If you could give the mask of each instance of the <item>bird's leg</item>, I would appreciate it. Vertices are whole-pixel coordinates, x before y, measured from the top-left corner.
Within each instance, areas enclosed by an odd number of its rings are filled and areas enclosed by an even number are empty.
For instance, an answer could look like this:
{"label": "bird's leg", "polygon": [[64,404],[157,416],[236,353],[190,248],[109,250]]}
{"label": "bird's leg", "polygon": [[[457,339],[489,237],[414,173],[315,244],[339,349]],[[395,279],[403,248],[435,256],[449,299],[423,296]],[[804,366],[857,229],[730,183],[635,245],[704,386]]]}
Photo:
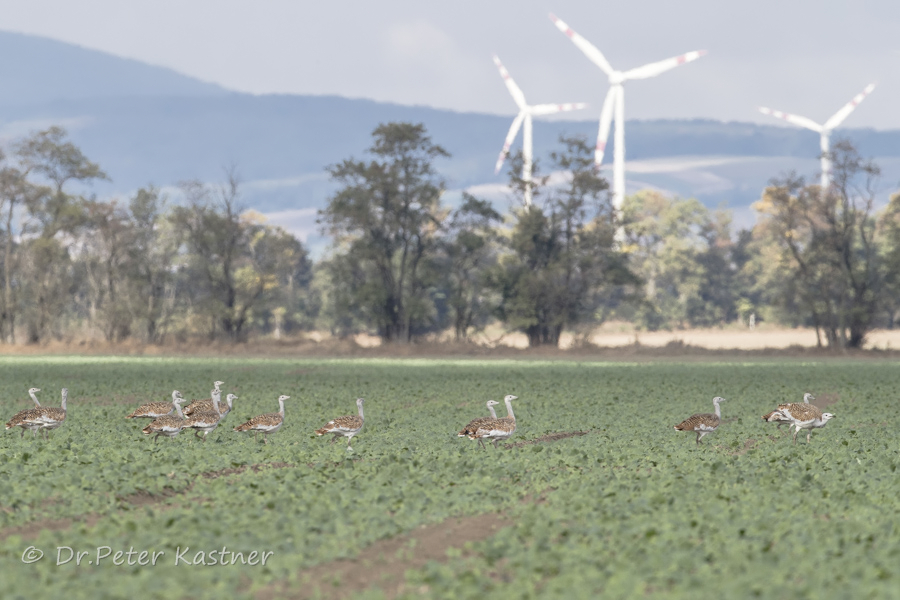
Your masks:
{"label": "bird's leg", "polygon": [[268,434],[264,432],[264,445],[267,445],[267,436]]}
{"label": "bird's leg", "polygon": [[22,429],[20,438],[23,438],[24,436],[25,428],[20,428]]}
{"label": "bird's leg", "polygon": [[699,432],[697,432],[697,436],[695,442],[698,447],[700,444],[700,440],[702,436],[703,435]]}
{"label": "bird's leg", "polygon": [[477,438],[477,439],[482,448],[486,450],[486,447],[484,443],[482,438]]}
{"label": "bird's leg", "polygon": [[793,444],[796,444],[797,435],[799,431],[799,426],[794,432],[792,437],[793,439]]}
{"label": "bird's leg", "polygon": [[807,440],[808,445],[810,442],[811,434],[811,430],[808,431]]}
{"label": "bird's leg", "polygon": [[493,445],[496,449],[498,446],[498,441],[499,440],[495,439],[493,441]]}

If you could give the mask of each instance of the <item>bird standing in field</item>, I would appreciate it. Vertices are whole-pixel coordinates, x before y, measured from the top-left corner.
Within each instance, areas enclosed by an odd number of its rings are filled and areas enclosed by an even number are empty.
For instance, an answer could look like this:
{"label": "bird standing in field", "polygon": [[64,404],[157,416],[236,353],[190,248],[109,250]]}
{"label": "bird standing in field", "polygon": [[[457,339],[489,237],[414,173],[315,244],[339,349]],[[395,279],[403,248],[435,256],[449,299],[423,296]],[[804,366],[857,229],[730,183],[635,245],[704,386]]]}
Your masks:
{"label": "bird standing in field", "polygon": [[508,439],[514,434],[517,428],[517,424],[511,402],[519,397],[512,395],[506,395],[504,400],[507,410],[507,416],[502,418],[488,420],[477,427],[474,432],[469,434],[469,439],[477,439],[485,450],[484,439],[492,440],[496,449],[498,441]]}
{"label": "bird standing in field", "polygon": [[811,404],[797,403],[789,403],[784,405],[780,405],[778,410],[783,417],[791,421],[794,428],[793,438],[793,443],[796,444],[798,434],[801,429],[808,430],[807,439],[808,444],[811,437],[812,429],[824,427],[827,422],[836,416],[830,413],[824,413],[816,406]]}
{"label": "bird standing in field", "polygon": [[[191,414],[190,416],[186,416],[182,428],[191,428],[195,429],[195,437],[202,439],[205,443],[206,435],[216,429],[222,417],[219,408],[219,402],[218,393],[213,396],[213,406],[211,410],[207,411],[198,411]],[[200,438],[201,430],[204,435]]]}
{"label": "bird standing in field", "polygon": [[347,437],[348,441],[347,449],[352,451],[351,444],[352,437],[358,434],[364,424],[364,416],[363,409],[364,399],[358,398],[356,402],[358,409],[358,415],[341,416],[328,422],[321,428],[315,431],[316,435],[321,436],[327,434],[334,434],[330,443],[334,443],[341,436]]}
{"label": "bird standing in field", "polygon": [[715,397],[713,400],[715,410],[715,414],[707,413],[697,414],[693,415],[679,424],[674,426],[674,429],[680,431],[691,431],[697,433],[696,444],[700,446],[700,440],[706,435],[715,431],[719,427],[721,420],[721,412],[720,405],[725,399],[721,397]]}
{"label": "bird standing in field", "polygon": [[31,430],[34,437],[40,426],[36,424],[29,424],[26,419],[37,414],[37,409],[41,408],[40,403],[35,393],[42,391],[38,388],[30,388],[28,392],[36,408],[22,410],[15,414],[6,424],[6,429],[8,430],[19,425],[22,429],[20,437],[23,437],[26,430]]}
{"label": "bird standing in field", "polygon": [[[783,414],[780,410],[787,407],[788,403],[781,404],[773,411],[763,416],[762,419],[767,422],[774,422],[778,424],[777,429],[781,429],[782,425],[788,424],[789,428],[788,432],[790,432],[793,427],[793,420]],[[805,393],[803,399],[805,404],[810,404],[810,401],[816,399],[809,393]]]}
{"label": "bird standing in field", "polygon": [[172,438],[176,436],[181,432],[185,421],[181,406],[182,399],[180,397],[173,399],[176,414],[161,416],[154,420],[141,431],[146,435],[155,434],[154,443],[157,443],[160,435]]}
{"label": "bird standing in field", "polygon": [[489,400],[486,404],[490,414],[490,416],[481,417],[474,419],[467,424],[463,429],[458,432],[458,437],[466,437],[475,432],[480,425],[486,422],[498,419],[494,407],[500,404],[500,402],[493,400]]}
{"label": "bird standing in field", "polygon": [[258,432],[264,433],[264,443],[267,444],[267,439],[268,435],[274,433],[280,429],[284,421],[284,401],[291,398],[286,395],[281,395],[278,400],[279,404],[279,411],[275,413],[269,413],[257,416],[234,428],[234,431],[243,432],[254,431],[255,441],[258,441]]}
{"label": "bird standing in field", "polygon": [[65,420],[67,415],[67,398],[68,392],[67,388],[62,388],[61,393],[61,408],[51,407],[42,407],[38,409],[34,409],[35,413],[25,418],[25,423],[37,425],[39,431],[43,431],[44,439],[48,439],[48,432],[61,426]]}
{"label": "bird standing in field", "polygon": [[183,411],[185,416],[189,416],[197,412],[201,412],[213,410],[213,396],[219,401],[219,410],[223,418],[232,410],[233,400],[238,399],[237,395],[231,394],[226,395],[226,403],[222,403],[221,398],[221,392],[218,388],[211,391],[211,397],[207,399],[192,401]]}
{"label": "bird standing in field", "polygon": [[126,416],[127,419],[140,418],[148,418],[155,419],[170,414],[175,410],[174,403],[173,403],[176,398],[183,402],[182,393],[175,389],[172,393],[173,402],[151,402],[142,405],[136,409],[129,415]]}

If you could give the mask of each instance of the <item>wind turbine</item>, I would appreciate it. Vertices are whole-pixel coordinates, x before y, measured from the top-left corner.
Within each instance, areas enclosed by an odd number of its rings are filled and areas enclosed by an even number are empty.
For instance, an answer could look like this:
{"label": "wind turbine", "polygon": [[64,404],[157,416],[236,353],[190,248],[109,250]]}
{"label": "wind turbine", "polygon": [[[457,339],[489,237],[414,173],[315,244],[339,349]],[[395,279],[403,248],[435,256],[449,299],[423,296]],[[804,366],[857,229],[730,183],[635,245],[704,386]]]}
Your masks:
{"label": "wind turbine", "polygon": [[596,65],[607,75],[611,86],[606,96],[600,115],[598,139],[595,151],[595,164],[598,169],[602,162],[612,119],[615,113],[615,138],[613,182],[613,202],[616,210],[621,210],[625,195],[624,144],[624,94],[623,83],[628,80],[649,78],[686,63],[694,61],[705,54],[705,50],[689,52],[683,55],[652,63],[623,72],[614,70],[600,51],[592,44],[571,29],[568,25],[551,13],[550,18],[559,30],[569,37],[576,46]]}
{"label": "wind turbine", "polygon": [[828,155],[830,148],[829,140],[832,130],[841,124],[847,117],[862,101],[866,96],[874,90],[876,83],[871,83],[862,92],[858,94],[847,104],[831,117],[822,125],[818,124],[808,118],[762,107],[758,108],[760,112],[783,119],[791,123],[820,133],[821,163],[821,186],[823,190],[829,187],[831,179],[831,161]]}
{"label": "wind turbine", "polygon": [[526,183],[524,202],[526,206],[532,204],[532,164],[533,158],[532,117],[553,114],[559,112],[576,110],[585,108],[587,104],[581,103],[528,105],[523,94],[497,56],[493,55],[493,59],[511,95],[519,108],[519,112],[509,130],[495,167],[495,174],[499,172],[509,152],[510,147],[524,121],[523,146],[523,159],[522,180]]}

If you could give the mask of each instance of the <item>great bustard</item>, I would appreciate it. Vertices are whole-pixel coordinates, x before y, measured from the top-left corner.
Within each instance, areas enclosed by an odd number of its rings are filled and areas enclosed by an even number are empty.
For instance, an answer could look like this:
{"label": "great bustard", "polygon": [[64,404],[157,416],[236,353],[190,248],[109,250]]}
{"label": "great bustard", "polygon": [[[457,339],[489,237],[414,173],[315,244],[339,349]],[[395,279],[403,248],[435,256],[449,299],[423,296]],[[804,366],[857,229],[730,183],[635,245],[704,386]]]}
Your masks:
{"label": "great bustard", "polygon": [[[220,411],[218,394],[213,394],[213,406],[211,410],[207,411],[197,411],[188,416],[185,416],[185,420],[183,424],[183,429],[191,428],[195,429],[195,437],[202,439],[205,443],[206,435],[216,429],[222,417]],[[204,435],[200,438],[201,430]]]}
{"label": "great bustard", "polygon": [[233,400],[238,399],[237,395],[231,394],[226,395],[226,403],[222,403],[221,398],[221,390],[215,389],[211,391],[211,396],[209,399],[197,400],[192,401],[183,411],[185,416],[189,416],[197,412],[204,412],[213,410],[213,397],[217,398],[219,405],[219,410],[223,418],[233,409]]}
{"label": "great bustard", "polygon": [[[781,413],[781,409],[786,407],[787,403],[785,404],[781,404],[773,411],[763,416],[762,419],[767,422],[772,422],[777,423],[777,429],[781,429],[782,425],[788,424],[789,428],[788,432],[790,432],[793,427],[793,421],[788,417]],[[803,400],[805,404],[810,404],[810,401],[816,399],[809,393],[805,393]]]}
{"label": "great bustard", "polygon": [[22,431],[20,437],[23,437],[26,430],[31,430],[34,437],[41,425],[28,423],[26,419],[37,414],[37,409],[41,408],[40,403],[35,393],[42,391],[38,388],[29,388],[28,393],[35,405],[35,408],[20,411],[13,416],[6,424],[7,430],[17,426],[21,427]]}
{"label": "great bustard", "polygon": [[469,422],[463,429],[458,432],[458,437],[466,437],[475,432],[480,425],[489,421],[498,419],[494,407],[500,404],[500,402],[493,400],[489,400],[486,404],[491,416],[476,418]]}
{"label": "great bustard", "polygon": [[61,408],[51,407],[43,407],[35,409],[36,413],[25,418],[25,422],[36,425],[40,431],[42,431],[45,439],[48,439],[48,431],[60,427],[66,419],[67,413],[67,398],[68,392],[67,388],[62,388],[61,393]]}
{"label": "great bustard", "polygon": [[173,402],[162,402],[162,401],[146,403],[134,410],[131,414],[126,416],[127,419],[140,418],[149,418],[153,419],[172,414],[174,410],[174,400],[178,399],[183,403],[182,393],[175,389],[172,393]]}
{"label": "great bustard", "polygon": [[496,448],[498,441],[508,439],[514,434],[517,428],[517,424],[511,402],[519,397],[512,395],[506,395],[504,400],[507,410],[507,416],[502,418],[488,420],[477,427],[475,431],[469,434],[470,439],[477,439],[483,448],[485,448],[484,439],[491,440]]}
{"label": "great bustard", "polygon": [[347,437],[348,441],[347,449],[352,451],[351,444],[352,437],[358,434],[364,424],[364,414],[363,409],[364,399],[358,398],[356,402],[358,409],[358,415],[341,416],[326,423],[322,428],[315,430],[316,435],[334,434],[331,443],[333,443],[341,436]]}
{"label": "great bustard", "polygon": [[182,399],[180,397],[173,399],[175,414],[166,415],[159,417],[146,426],[142,431],[146,435],[155,434],[154,443],[158,442],[160,435],[172,438],[176,436],[181,432],[185,421],[181,406]]}
{"label": "great bustard", "polygon": [[810,441],[812,429],[824,427],[829,420],[836,417],[830,413],[823,413],[819,408],[812,404],[796,403],[790,403],[788,404],[779,406],[778,410],[783,416],[791,421],[794,428],[793,438],[793,443],[796,444],[797,436],[801,429],[808,430],[807,437],[807,443],[811,442]]}
{"label": "great bustard", "polygon": [[257,416],[234,428],[234,431],[242,432],[253,431],[255,439],[258,441],[258,432],[264,433],[264,443],[267,444],[267,436],[279,430],[283,424],[284,420],[284,401],[291,398],[286,395],[282,395],[278,398],[279,406],[279,411],[275,413],[269,413]]}
{"label": "great bustard", "polygon": [[674,429],[680,431],[691,431],[697,433],[696,444],[700,446],[700,440],[706,435],[713,432],[719,427],[721,420],[721,412],[720,405],[725,399],[721,397],[715,397],[713,400],[715,410],[715,414],[705,413],[693,415],[679,424],[674,426]]}

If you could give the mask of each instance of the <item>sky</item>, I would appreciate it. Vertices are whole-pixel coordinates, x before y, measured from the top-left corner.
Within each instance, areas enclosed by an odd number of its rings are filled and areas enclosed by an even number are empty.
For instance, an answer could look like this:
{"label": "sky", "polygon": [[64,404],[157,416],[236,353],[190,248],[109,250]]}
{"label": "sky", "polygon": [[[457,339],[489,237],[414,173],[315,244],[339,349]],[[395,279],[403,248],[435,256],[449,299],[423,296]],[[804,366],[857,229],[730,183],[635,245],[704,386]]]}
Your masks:
{"label": "sky", "polygon": [[846,126],[900,129],[900,3],[895,0],[758,0],[753,2],[733,0],[486,0],[355,0],[0,0],[0,29],[45,36],[161,66],[235,90],[252,93],[330,94],[467,111],[514,115],[517,111],[490,57],[498,53],[530,103],[589,102],[588,110],[563,116],[587,121],[598,116],[608,85],[606,78],[547,18],[552,11],[601,50],[614,68],[623,70],[702,48],[710,53],[699,60],[650,79],[625,84],[626,119],[695,118],[778,123],[755,110],[761,104],[823,122],[872,81],[880,82],[875,91],[846,122]]}

